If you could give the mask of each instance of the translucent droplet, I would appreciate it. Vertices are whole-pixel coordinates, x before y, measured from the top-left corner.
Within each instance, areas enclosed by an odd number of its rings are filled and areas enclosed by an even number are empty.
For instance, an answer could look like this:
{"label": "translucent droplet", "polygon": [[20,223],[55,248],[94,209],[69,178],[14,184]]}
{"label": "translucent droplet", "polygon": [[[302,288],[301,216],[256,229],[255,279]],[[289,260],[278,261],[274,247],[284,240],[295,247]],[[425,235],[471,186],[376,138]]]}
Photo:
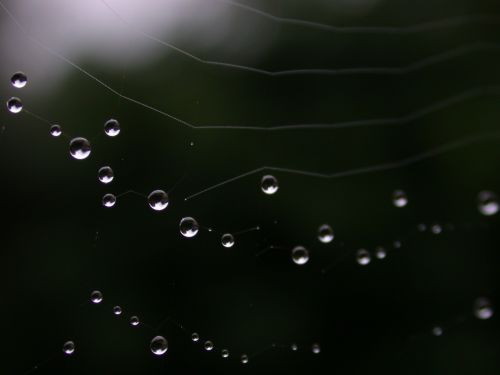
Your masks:
{"label": "translucent droplet", "polygon": [[360,249],[357,251],[356,258],[357,263],[364,266],[364,265],[368,265],[371,261],[371,257],[368,251],[364,249]]}
{"label": "translucent droplet", "polygon": [[194,332],[193,334],[192,332],[191,338],[193,342],[195,342],[199,341],[199,337],[200,338],[198,333]]}
{"label": "translucent droplet", "polygon": [[148,203],[151,208],[156,211],[160,211],[165,209],[168,205],[169,203],[169,199],[167,193],[162,190],[155,190],[149,194],[148,199]]}
{"label": "translucent droplet", "polygon": [[487,216],[491,216],[497,214],[499,210],[499,203],[496,194],[490,191],[481,191],[478,195],[478,208],[481,214]]}
{"label": "translucent droplet", "polygon": [[122,313],[122,308],[119,306],[115,306],[114,305],[113,310],[114,315],[121,315]]}
{"label": "translucent droplet", "polygon": [[107,120],[104,126],[104,130],[105,132],[108,136],[113,137],[117,136],[120,132],[120,125],[118,121],[114,119]]}
{"label": "translucent droplet", "polygon": [[408,200],[407,196],[405,192],[401,190],[397,190],[393,192],[393,198],[392,196],[394,206],[400,208],[404,207],[408,204]]}
{"label": "translucent droplet", "polygon": [[324,224],[319,227],[318,232],[318,238],[320,242],[325,243],[330,243],[334,238],[334,234],[332,229],[329,224]]}
{"label": "translucent droplet", "polygon": [[234,240],[234,236],[232,234],[228,233],[224,234],[223,234],[221,238],[221,242],[224,247],[229,248],[233,246],[235,242]]}
{"label": "translucent droplet", "polygon": [[401,248],[402,244],[402,242],[398,240],[397,240],[393,242],[393,246],[396,250],[397,249]]}
{"label": "translucent droplet", "polygon": [[111,167],[109,166],[102,166],[98,171],[98,177],[99,181],[105,184],[107,184],[113,181],[114,177],[114,173]]}
{"label": "translucent droplet", "polygon": [[309,253],[307,249],[302,246],[296,246],[292,251],[292,258],[293,262],[299,265],[303,265],[307,263],[309,260]]}
{"label": "translucent droplet", "polygon": [[431,226],[431,232],[436,235],[440,234],[441,233],[443,229],[441,225],[436,223]]}
{"label": "translucent droplet", "polygon": [[270,175],[266,175],[262,177],[261,184],[261,188],[264,193],[269,195],[273,194],[277,192],[279,187],[277,179],[274,176]]}
{"label": "translucent droplet", "polygon": [[54,137],[59,137],[62,133],[62,131],[60,125],[55,124],[51,126],[50,131],[50,135]]}
{"label": "translucent droplet", "polygon": [[245,354],[243,354],[240,359],[241,363],[243,364],[247,364],[249,360],[248,356]]}
{"label": "translucent droplet", "polygon": [[491,301],[487,298],[482,297],[477,299],[476,299],[474,303],[474,309],[473,309],[475,317],[479,319],[484,320],[488,319],[492,317],[494,313],[494,310]]}
{"label": "translucent droplet", "polygon": [[11,83],[14,87],[18,88],[22,88],[26,86],[27,82],[27,78],[26,74],[20,71],[14,73],[11,78]]}
{"label": "translucent droplet", "polygon": [[73,341],[68,341],[63,344],[63,352],[68,355],[70,355],[74,353],[75,349],[75,345]]}
{"label": "translucent droplet", "polygon": [[292,345],[291,343],[291,350],[293,351],[297,351],[298,349],[298,348],[297,344],[293,343]]}
{"label": "translucent droplet", "polygon": [[435,336],[441,336],[443,333],[443,329],[439,326],[434,326],[432,330],[432,334]]}
{"label": "translucent droplet", "polygon": [[155,336],[151,341],[150,348],[152,353],[156,355],[162,355],[166,353],[168,348],[168,344],[166,339],[162,336]]}
{"label": "translucent droplet", "polygon": [[87,139],[80,137],[79,137],[72,139],[70,142],[70,155],[74,158],[80,160],[86,159],[89,156],[91,152],[91,147],[90,143]]}
{"label": "translucent droplet", "polygon": [[380,246],[375,249],[375,255],[377,259],[385,259],[387,255],[386,249]]}
{"label": "translucent droplet", "polygon": [[229,351],[227,349],[223,349],[221,352],[222,357],[224,358],[228,358],[229,356]]}
{"label": "translucent droplet", "polygon": [[116,203],[116,196],[112,194],[108,193],[103,196],[102,201],[103,206],[108,207],[108,208],[113,207]]}
{"label": "translucent droplet", "polygon": [[316,343],[312,345],[311,349],[314,354],[319,354],[321,351],[320,345]]}
{"label": "translucent droplet", "polygon": [[15,114],[20,113],[23,107],[22,103],[20,99],[16,97],[11,97],[7,102],[7,107],[10,112]]}
{"label": "translucent droplet", "polygon": [[213,350],[214,346],[214,344],[210,341],[206,341],[204,344],[204,346],[205,350],[209,351]]}
{"label": "translucent droplet", "polygon": [[417,230],[420,232],[425,232],[427,230],[427,226],[424,224],[422,223],[417,225]]}
{"label": "translucent droplet", "polygon": [[97,304],[103,301],[103,296],[101,292],[97,290],[96,290],[91,293],[91,302]]}
{"label": "translucent droplet", "polygon": [[199,226],[197,222],[194,218],[190,217],[186,217],[180,220],[180,231],[183,236],[189,238],[193,237],[197,234],[199,230]]}
{"label": "translucent droplet", "polygon": [[130,319],[130,324],[133,326],[138,326],[140,321],[138,320],[140,319],[136,316],[132,316]]}

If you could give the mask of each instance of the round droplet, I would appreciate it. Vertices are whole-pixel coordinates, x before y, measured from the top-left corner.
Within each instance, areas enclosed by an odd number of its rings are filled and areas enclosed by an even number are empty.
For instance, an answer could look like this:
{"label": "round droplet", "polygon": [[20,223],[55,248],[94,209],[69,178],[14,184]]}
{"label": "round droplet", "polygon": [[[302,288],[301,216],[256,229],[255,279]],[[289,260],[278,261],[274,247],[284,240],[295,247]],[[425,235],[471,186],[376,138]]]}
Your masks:
{"label": "round droplet", "polygon": [[302,246],[296,246],[292,251],[292,258],[293,262],[299,265],[303,265],[307,263],[309,260],[309,253],[307,249]]}
{"label": "round droplet", "polygon": [[297,351],[298,349],[298,348],[297,344],[293,343],[292,345],[291,343],[291,350],[293,351]]}
{"label": "round droplet", "polygon": [[262,177],[261,184],[261,188],[264,193],[269,195],[273,194],[277,192],[279,187],[277,179],[274,176],[270,175],[266,175]]}
{"label": "round droplet", "polygon": [[183,236],[189,238],[193,237],[197,234],[199,230],[199,226],[197,222],[194,218],[190,217],[186,217],[180,220],[180,231]]}
{"label": "round droplet", "polygon": [[474,307],[473,311],[476,318],[483,320],[489,319],[493,316],[494,312],[494,310],[492,304],[488,298],[481,297],[481,298],[476,299],[474,303]]}
{"label": "round droplet", "polygon": [[116,196],[112,194],[108,193],[103,196],[102,201],[103,206],[108,207],[108,208],[113,207],[116,203]]}
{"label": "round droplet", "polygon": [[420,232],[425,232],[427,230],[427,226],[424,224],[422,223],[417,225],[417,230]]}
{"label": "round droplet", "polygon": [[193,334],[192,332],[191,338],[193,342],[195,342],[199,341],[199,337],[200,338],[198,333],[194,332]]}
{"label": "round droplet", "polygon": [[96,290],[91,293],[91,302],[95,304],[98,304],[102,302],[103,298],[103,296],[101,292],[97,290]]}
{"label": "round droplet", "polygon": [[213,350],[214,346],[214,344],[210,341],[206,341],[204,344],[204,346],[205,350],[209,351]]}
{"label": "round droplet", "polygon": [[478,195],[478,208],[481,214],[487,216],[491,216],[497,214],[499,210],[499,203],[496,194],[490,191],[481,191]]}
{"label": "round droplet", "polygon": [[61,127],[59,125],[55,124],[51,126],[50,131],[50,135],[54,137],[59,137],[62,133]]}
{"label": "round droplet", "polygon": [[227,349],[223,349],[221,352],[222,357],[224,358],[228,358],[229,356],[229,351]]}
{"label": "round droplet", "polygon": [[408,200],[407,196],[405,192],[401,190],[397,190],[393,192],[393,196],[392,198],[394,206],[400,208],[404,207],[408,204]]}
{"label": "round droplet", "polygon": [[139,324],[139,318],[136,316],[132,316],[130,319],[130,324],[133,326],[138,326]]}
{"label": "round droplet", "polygon": [[122,313],[122,308],[119,306],[114,306],[113,309],[113,314],[116,315],[121,315]]}
{"label": "round droplet", "polygon": [[431,226],[431,232],[436,235],[440,234],[441,233],[443,229],[441,225],[436,223]]}
{"label": "round droplet", "polygon": [[63,344],[63,352],[68,355],[70,355],[74,353],[75,349],[75,345],[73,341],[68,341]]}
{"label": "round droplet", "polygon": [[371,257],[368,251],[364,249],[360,249],[357,251],[356,258],[357,263],[364,266],[364,265],[368,265],[371,261]]}
{"label": "round droplet", "polygon": [[14,87],[18,88],[22,88],[26,86],[27,82],[27,76],[23,72],[19,71],[15,73],[14,73],[11,78],[11,83]]}
{"label": "round droplet", "polygon": [[387,254],[386,249],[380,246],[375,249],[375,254],[376,258],[381,260],[386,258]]}
{"label": "round droplet", "polygon": [[105,184],[107,184],[113,181],[114,177],[114,173],[111,167],[107,166],[103,166],[105,167],[101,167],[98,171],[98,177],[99,181]]}
{"label": "round droplet", "polygon": [[70,155],[74,158],[78,160],[82,160],[87,158],[90,155],[91,151],[91,147],[90,143],[87,139],[80,137],[78,137],[71,140],[69,150],[70,148]]}
{"label": "round droplet", "polygon": [[227,233],[222,235],[221,240],[222,245],[227,248],[231,248],[234,244],[235,243],[233,234]]}
{"label": "round droplet", "polygon": [[243,354],[240,359],[241,363],[243,364],[247,364],[249,360],[248,356],[245,354]]}
{"label": "round droplet", "polygon": [[438,326],[434,326],[432,330],[432,334],[435,336],[441,336],[443,334],[443,330],[442,327]]}
{"label": "round droplet", "polygon": [[11,97],[7,102],[7,107],[10,112],[15,114],[20,113],[23,107],[22,103],[20,99],[16,97]]}
{"label": "round droplet", "polygon": [[312,345],[311,349],[314,354],[319,354],[321,351],[320,345],[316,343]]}
{"label": "round droplet", "polygon": [[149,194],[148,199],[148,203],[151,208],[156,211],[160,211],[165,209],[168,205],[169,203],[169,199],[167,193],[162,190],[155,190]]}
{"label": "round droplet", "polygon": [[151,341],[150,348],[152,353],[156,355],[162,355],[166,353],[168,348],[168,344],[166,339],[162,336],[155,336]]}
{"label": "round droplet", "polygon": [[319,227],[318,232],[318,238],[320,242],[325,243],[330,243],[334,238],[334,234],[332,229],[329,224],[324,224]]}
{"label": "round droplet", "polygon": [[113,137],[117,136],[120,132],[120,125],[118,121],[114,119],[107,120],[104,126],[104,130],[107,136]]}

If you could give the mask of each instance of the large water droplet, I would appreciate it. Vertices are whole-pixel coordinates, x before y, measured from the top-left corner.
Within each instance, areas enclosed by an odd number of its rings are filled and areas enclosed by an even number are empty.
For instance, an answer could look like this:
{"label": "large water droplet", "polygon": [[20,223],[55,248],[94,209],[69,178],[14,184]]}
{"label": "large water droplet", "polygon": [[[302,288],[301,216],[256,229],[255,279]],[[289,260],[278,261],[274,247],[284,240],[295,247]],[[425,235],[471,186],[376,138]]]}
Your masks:
{"label": "large water droplet", "polygon": [[22,88],[26,86],[27,82],[27,78],[26,74],[20,71],[14,73],[11,78],[11,83],[14,87],[18,88]]}
{"label": "large water droplet", "polygon": [[114,119],[109,119],[104,125],[104,130],[107,136],[113,137],[117,136],[120,132],[120,125],[118,121]]}
{"label": "large water droplet", "polygon": [[102,201],[103,206],[108,208],[112,207],[116,204],[116,200],[117,200],[115,195],[108,193],[103,196]]}
{"label": "large water droplet", "polygon": [[292,258],[293,262],[299,265],[303,265],[307,263],[309,260],[309,253],[307,249],[302,246],[296,246],[292,251]]}
{"label": "large water droplet", "polygon": [[163,210],[167,207],[169,203],[169,199],[167,193],[162,190],[155,190],[149,194],[148,199],[148,203],[150,207],[154,210],[159,211]]}
{"label": "large water droplet", "polygon": [[270,175],[266,175],[262,177],[261,184],[261,188],[264,193],[269,195],[273,194],[277,192],[279,187],[277,179],[274,176]]}
{"label": "large water droplet", "polygon": [[111,167],[109,166],[102,166],[98,171],[98,177],[99,181],[105,184],[107,184],[113,181],[114,177],[114,173]]}
{"label": "large water droplet", "polygon": [[356,254],[356,259],[357,263],[364,266],[364,265],[368,265],[371,261],[371,257],[368,251],[364,249],[359,249]]}
{"label": "large water droplet", "polygon": [[334,234],[332,229],[330,225],[326,224],[324,224],[319,227],[318,232],[318,238],[320,242],[325,243],[330,243],[334,238]]}
{"label": "large water droplet", "polygon": [[60,125],[55,124],[51,126],[50,131],[50,135],[54,137],[59,137],[62,133],[62,131]]}
{"label": "large water droplet", "polygon": [[162,336],[155,336],[151,341],[150,347],[153,354],[157,355],[161,355],[165,354],[168,348],[168,344],[166,339]]}
{"label": "large water droplet", "polygon": [[97,290],[93,291],[92,290],[91,297],[91,302],[95,304],[101,303],[103,299],[103,296],[101,292]]}
{"label": "large water droplet", "polygon": [[75,349],[75,345],[73,341],[68,341],[63,344],[63,352],[68,355],[70,355],[74,353]]}
{"label": "large water droplet", "polygon": [[7,102],[7,107],[10,112],[15,114],[20,113],[23,107],[22,103],[20,99],[16,97],[11,97]]}
{"label": "large water droplet", "polygon": [[197,222],[194,218],[190,217],[186,217],[182,219],[181,219],[179,227],[180,227],[180,231],[183,236],[189,238],[193,237],[197,234],[199,230],[199,226]]}
{"label": "large water droplet", "polygon": [[474,303],[474,309],[473,307],[474,315],[479,319],[484,320],[488,319],[492,317],[494,313],[494,310],[491,301],[487,298],[482,297],[477,299],[476,299]]}
{"label": "large water droplet", "polygon": [[221,242],[224,247],[229,248],[233,246],[235,242],[234,240],[234,236],[232,234],[228,233],[224,234],[223,234],[221,238]]}
{"label": "large water droplet", "polygon": [[490,191],[481,191],[478,195],[478,208],[481,214],[487,216],[491,216],[497,214],[499,210],[499,203],[496,194]]}
{"label": "large water droplet", "polygon": [[78,160],[82,160],[87,158],[90,155],[91,151],[91,147],[90,143],[87,139],[80,137],[78,137],[71,140],[69,149],[70,151],[70,155],[74,158]]}
{"label": "large water droplet", "polygon": [[210,341],[209,340],[205,342],[204,345],[205,350],[209,351],[213,350],[214,346],[214,344]]}
{"label": "large water droplet", "polygon": [[404,207],[408,204],[408,200],[407,196],[405,192],[401,190],[397,190],[393,192],[393,198],[392,196],[394,206],[400,208]]}

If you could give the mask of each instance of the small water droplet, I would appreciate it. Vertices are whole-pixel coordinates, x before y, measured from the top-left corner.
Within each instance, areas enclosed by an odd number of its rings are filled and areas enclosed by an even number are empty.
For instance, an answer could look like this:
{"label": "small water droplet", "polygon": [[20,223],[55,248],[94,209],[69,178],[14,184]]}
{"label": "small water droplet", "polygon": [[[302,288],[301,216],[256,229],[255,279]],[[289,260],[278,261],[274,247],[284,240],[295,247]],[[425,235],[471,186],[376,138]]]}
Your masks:
{"label": "small water droplet", "polygon": [[200,338],[198,333],[194,332],[193,334],[192,332],[191,338],[193,342],[195,342],[199,341],[199,337]]}
{"label": "small water droplet", "polygon": [[489,319],[493,316],[494,312],[493,306],[491,302],[488,298],[481,297],[481,298],[476,299],[474,303],[474,307],[473,311],[476,318],[483,320]]}
{"label": "small water droplet", "polygon": [[161,211],[165,209],[168,205],[169,204],[169,200],[168,196],[166,192],[162,190],[155,190],[149,194],[148,199],[148,203],[151,208],[156,211]]}
{"label": "small water droplet", "polygon": [[417,230],[420,232],[425,232],[427,230],[427,226],[424,224],[422,223],[417,225]]}
{"label": "small water droplet", "polygon": [[190,217],[186,217],[181,219],[179,227],[180,227],[180,233],[185,237],[189,238],[193,237],[197,234],[199,230],[199,226],[197,222],[194,218]]}
{"label": "small water droplet", "polygon": [[321,351],[320,345],[316,343],[312,345],[311,349],[314,354],[319,354]]}
{"label": "small water droplet", "polygon": [[223,349],[221,352],[222,357],[224,358],[228,358],[229,356],[229,351],[227,349]]}
{"label": "small water droplet", "polygon": [[104,128],[105,134],[111,137],[113,137],[117,136],[120,132],[120,125],[118,121],[114,119],[110,119],[104,124]]}
{"label": "small water droplet", "polygon": [[292,258],[293,262],[299,265],[303,265],[307,263],[309,260],[309,253],[307,249],[302,246],[297,246],[293,248],[292,253]]}
{"label": "small water droplet", "polygon": [[490,191],[481,191],[478,195],[478,208],[481,214],[487,216],[491,216],[497,214],[499,210],[499,203],[496,194]]}
{"label": "small water droplet", "polygon": [[441,336],[443,333],[443,329],[439,326],[434,326],[432,330],[432,334],[435,336]]}
{"label": "small water droplet", "polygon": [[356,259],[357,263],[363,266],[368,265],[371,261],[371,257],[368,251],[364,249],[359,249],[356,254]]}
{"label": "small water droplet", "polygon": [[151,341],[150,348],[152,353],[156,355],[162,355],[166,353],[168,348],[168,343],[166,339],[162,336],[155,336]]}
{"label": "small water droplet", "polygon": [[375,249],[375,254],[376,258],[382,260],[380,259],[385,259],[387,255],[387,253],[384,247],[383,247],[380,246]]}
{"label": "small water droplet", "polygon": [[431,226],[431,232],[436,235],[441,234],[443,229],[441,225],[437,223],[436,223]]}
{"label": "small water droplet", "polygon": [[75,345],[73,341],[66,341],[63,345],[63,352],[68,355],[70,355],[74,353],[75,349]]}
{"label": "small water droplet", "polygon": [[297,351],[298,349],[298,348],[297,344],[293,343],[292,345],[291,343],[291,350],[293,351]]}
{"label": "small water droplet", "polygon": [[62,131],[60,125],[55,124],[51,126],[50,131],[50,135],[54,137],[59,137],[62,133]]}
{"label": "small water droplet", "polygon": [[235,242],[234,237],[232,234],[228,233],[222,235],[221,240],[222,245],[227,248],[231,248],[234,244]]}
{"label": "small water droplet", "polygon": [[279,187],[277,179],[274,176],[270,175],[266,175],[262,177],[261,182],[261,188],[264,193],[270,195],[275,194],[278,190]]}
{"label": "small water droplet", "polygon": [[11,84],[16,88],[22,88],[26,86],[27,82],[27,78],[26,74],[20,71],[19,71],[15,73],[14,73],[11,78]]}
{"label": "small water droplet", "polygon": [[105,184],[107,184],[113,181],[114,177],[114,173],[111,167],[109,166],[102,166],[98,171],[98,177],[99,181]]}
{"label": "small water droplet", "polygon": [[130,324],[133,326],[138,326],[140,321],[138,320],[140,319],[136,316],[132,316],[130,319]]}
{"label": "small water droplet", "polygon": [[78,160],[82,160],[87,158],[90,155],[91,151],[91,147],[90,142],[86,139],[82,137],[76,137],[70,141],[70,147],[69,145],[70,154],[72,157]]}
{"label": "small water droplet", "polygon": [[112,194],[108,193],[103,196],[102,201],[103,206],[108,208],[113,207],[116,203],[116,196]]}
{"label": "small water droplet", "polygon": [[98,304],[102,302],[103,298],[103,296],[101,292],[97,290],[93,290],[91,294],[91,302],[95,304]]}
{"label": "small water droplet", "polygon": [[324,224],[319,227],[318,232],[318,238],[320,242],[325,243],[330,243],[334,238],[334,234],[332,229],[330,225],[326,224]]}
{"label": "small water droplet", "polygon": [[209,351],[213,350],[214,346],[214,344],[210,341],[209,340],[205,342],[204,345],[205,350]]}
{"label": "small water droplet", "polygon": [[122,308],[119,306],[115,306],[114,305],[113,310],[114,315],[121,315],[122,313]]}
{"label": "small water droplet", "polygon": [[408,203],[408,199],[406,193],[402,190],[397,190],[393,192],[392,200],[395,207],[401,208],[406,206]]}
{"label": "small water droplet", "polygon": [[16,114],[22,111],[23,106],[21,101],[19,98],[15,97],[11,97],[7,102],[7,107],[10,112]]}
{"label": "small water droplet", "polygon": [[249,360],[248,356],[245,354],[243,354],[240,359],[241,363],[243,364],[247,364]]}

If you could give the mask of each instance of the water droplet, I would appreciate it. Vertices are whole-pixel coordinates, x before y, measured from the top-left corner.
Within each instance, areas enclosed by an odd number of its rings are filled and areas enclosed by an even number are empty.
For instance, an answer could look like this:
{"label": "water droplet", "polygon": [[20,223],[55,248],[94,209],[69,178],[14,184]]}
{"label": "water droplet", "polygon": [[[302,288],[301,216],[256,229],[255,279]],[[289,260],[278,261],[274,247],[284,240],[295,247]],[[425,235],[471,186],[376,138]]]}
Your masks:
{"label": "water droplet", "polygon": [[97,290],[93,291],[92,290],[91,297],[91,302],[97,304],[103,301],[103,296],[101,292]]}
{"label": "water droplet", "polygon": [[441,336],[443,333],[443,329],[439,326],[434,326],[432,330],[432,334],[435,336]]}
{"label": "water droplet", "polygon": [[364,249],[359,249],[356,254],[356,259],[357,263],[364,266],[364,265],[368,265],[371,261],[371,257],[368,251]]}
{"label": "water droplet", "polygon": [[481,191],[478,195],[478,208],[481,214],[487,216],[491,216],[497,214],[499,210],[499,203],[496,194],[490,191]]}
{"label": "water droplet", "polygon": [[210,341],[206,341],[204,344],[204,346],[205,350],[209,351],[213,350],[214,346],[214,344]]}
{"label": "water droplet", "polygon": [[169,199],[167,193],[162,190],[155,190],[149,194],[148,199],[148,203],[151,208],[156,211],[160,211],[165,209],[168,205],[169,203]]}
{"label": "water droplet", "polygon": [[180,220],[180,231],[183,236],[189,238],[193,237],[197,234],[199,230],[199,226],[197,222],[194,218],[190,217],[186,217]]}
{"label": "water droplet", "polygon": [[99,181],[105,184],[107,184],[113,181],[114,177],[114,173],[111,167],[107,166],[103,166],[105,167],[101,167],[98,171],[98,177]]}
{"label": "water droplet", "polygon": [[73,341],[68,341],[63,344],[63,352],[68,355],[70,355],[74,353],[75,349],[75,345]]}
{"label": "water droplet", "polygon": [[232,234],[228,233],[224,234],[223,234],[221,238],[221,242],[224,247],[229,248],[233,246],[235,242],[234,240],[234,236]]}
{"label": "water droplet", "polygon": [[122,313],[122,308],[119,306],[115,306],[114,305],[113,310],[114,315],[121,315]]}
{"label": "water droplet", "polygon": [[321,351],[320,345],[316,343],[312,345],[311,349],[314,354],[319,354]]}
{"label": "water droplet", "polygon": [[120,132],[120,125],[118,121],[114,119],[107,120],[104,126],[104,130],[107,136],[113,137],[117,136]]}
{"label": "water droplet", "polygon": [[393,192],[393,198],[392,196],[394,206],[400,208],[404,207],[408,204],[408,200],[407,196],[405,192],[401,190],[397,190]]}
{"label": "water droplet", "polygon": [[200,338],[198,333],[194,332],[193,334],[192,332],[191,338],[193,342],[195,342],[199,341],[199,337]]}
{"label": "water droplet", "polygon": [[166,339],[162,336],[155,336],[151,341],[150,348],[152,353],[156,355],[162,355],[166,353],[168,348],[168,344]]}
{"label": "water droplet", "polygon": [[247,364],[249,360],[248,356],[245,354],[243,354],[240,359],[242,364]]}
{"label": "water droplet", "polygon": [[307,249],[302,246],[296,246],[292,251],[292,258],[293,262],[299,265],[303,265],[307,263],[309,260],[309,253]]}
{"label": "water droplet", "polygon": [[474,303],[474,315],[479,319],[484,320],[488,319],[492,317],[494,313],[494,310],[492,304],[488,298],[481,297],[481,298],[476,299]]}
{"label": "water droplet", "polygon": [[7,102],[7,107],[10,112],[15,114],[20,113],[23,107],[22,103],[20,99],[16,97],[11,97]]}
{"label": "water droplet", "polygon": [[273,194],[277,192],[279,187],[277,179],[274,176],[270,175],[266,175],[262,177],[261,184],[261,188],[264,193],[269,195]]}
{"label": "water droplet", "polygon": [[14,87],[18,88],[22,88],[26,86],[27,82],[27,78],[26,74],[20,71],[14,73],[11,78],[11,83]]}
{"label": "water droplet", "polygon": [[334,234],[332,229],[329,224],[324,224],[319,227],[318,232],[318,238],[320,242],[325,243],[330,243],[334,238]]}
{"label": "water droplet", "polygon": [[425,232],[427,230],[427,226],[424,224],[422,223],[417,225],[417,230],[420,232]]}
{"label": "water droplet", "polygon": [[229,351],[227,349],[223,349],[221,352],[222,357],[224,358],[228,358],[229,356]]}
{"label": "water droplet", "polygon": [[103,196],[102,201],[103,206],[108,207],[108,208],[113,207],[116,203],[116,196],[112,194],[108,193]]}
{"label": "water droplet", "polygon": [[291,346],[291,350],[293,351],[297,351],[298,349],[298,348],[297,344],[293,343]]}
{"label": "water droplet", "polygon": [[387,255],[387,253],[384,247],[383,247],[380,246],[375,249],[375,255],[377,259],[385,259]]}
{"label": "water droplet", "polygon": [[79,137],[72,139],[70,142],[70,155],[74,158],[78,160],[82,160],[87,158],[90,155],[91,151],[91,147],[90,143],[87,139],[80,137]]}
{"label": "water droplet", "polygon": [[136,316],[132,316],[130,319],[130,324],[133,326],[138,326],[140,321],[138,320],[140,319]]}
{"label": "water droplet", "polygon": [[431,226],[431,232],[436,235],[440,234],[442,231],[443,230],[441,225],[436,223]]}
{"label": "water droplet", "polygon": [[61,127],[59,125],[55,124],[51,126],[50,131],[50,135],[54,137],[59,137],[62,133]]}

